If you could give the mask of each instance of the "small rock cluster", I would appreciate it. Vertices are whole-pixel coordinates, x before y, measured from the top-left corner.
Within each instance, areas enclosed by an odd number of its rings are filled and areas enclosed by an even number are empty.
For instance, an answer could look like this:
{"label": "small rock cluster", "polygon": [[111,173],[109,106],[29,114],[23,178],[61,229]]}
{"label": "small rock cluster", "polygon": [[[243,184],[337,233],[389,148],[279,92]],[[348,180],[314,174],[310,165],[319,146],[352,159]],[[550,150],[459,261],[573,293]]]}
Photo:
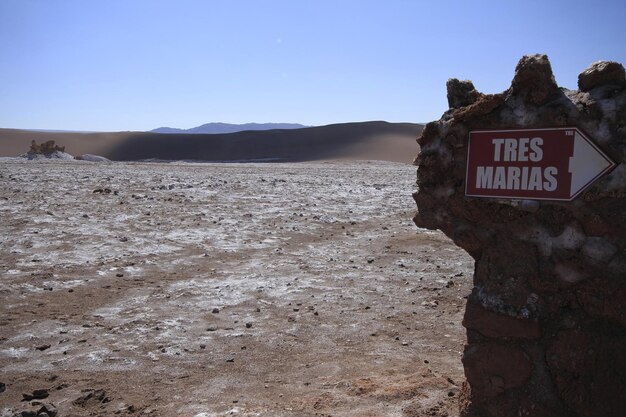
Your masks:
{"label": "small rock cluster", "polygon": [[65,146],[60,146],[56,145],[54,140],[50,140],[42,143],[43,144],[38,145],[35,140],[33,140],[30,147],[29,154],[35,154],[50,155],[56,152],[65,152]]}
{"label": "small rock cluster", "polygon": [[[462,360],[467,380],[461,400],[461,415],[465,417],[489,416],[612,417],[622,416],[626,407],[626,262],[626,136],[626,79],[623,66],[615,62],[596,62],[578,76],[579,90],[573,91],[558,87],[546,55],[524,56],[519,62],[510,88],[499,94],[481,94],[470,81],[448,80],[447,90],[450,109],[437,122],[428,123],[418,141],[422,149],[416,159],[419,191],[413,195],[419,209],[413,221],[420,227],[441,230],[475,259],[474,287],[468,301],[463,323],[467,330],[467,343]],[[554,127],[577,127],[594,140],[600,148],[618,164],[612,172],[598,181],[572,202],[469,198],[464,195],[468,138],[471,130],[549,128]]]}
{"label": "small rock cluster", "polygon": [[47,141],[41,144],[37,144],[35,140],[32,140],[29,152],[20,155],[21,158],[25,158],[29,160],[33,160],[37,161],[42,160],[74,160],[73,156],[65,152],[65,147],[56,145],[54,140]]}

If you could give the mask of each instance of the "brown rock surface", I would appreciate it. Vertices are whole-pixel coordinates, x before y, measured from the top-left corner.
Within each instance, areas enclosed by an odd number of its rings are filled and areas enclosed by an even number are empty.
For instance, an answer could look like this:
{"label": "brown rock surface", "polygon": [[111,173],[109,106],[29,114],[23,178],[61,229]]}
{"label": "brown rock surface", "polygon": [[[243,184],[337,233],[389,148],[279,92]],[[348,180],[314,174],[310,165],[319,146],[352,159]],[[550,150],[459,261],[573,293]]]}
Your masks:
{"label": "brown rock surface", "polygon": [[[450,108],[439,121],[428,123],[418,141],[422,149],[416,159],[419,191],[413,195],[419,210],[414,220],[417,226],[441,230],[475,259],[474,286],[464,317],[468,340],[463,360],[468,385],[461,395],[461,416],[506,416],[510,415],[592,417],[622,416],[626,400],[620,393],[626,390],[625,364],[626,338],[626,172],[623,163],[626,153],[626,86],[622,64],[607,62],[596,63],[579,75],[580,91],[571,91],[557,87],[548,58],[544,55],[524,56],[517,65],[511,87],[500,94],[484,95],[469,87],[472,83],[452,80],[447,85]],[[574,201],[567,203],[545,201],[468,198],[464,194],[469,131],[481,129],[524,129],[578,126],[619,164],[614,170],[587,189]]]}
{"label": "brown rock surface", "polygon": [[578,76],[578,86],[581,91],[589,91],[598,86],[609,84],[619,85],[623,86],[626,82],[625,71],[623,66],[619,63],[610,61],[600,61],[592,64]]}
{"label": "brown rock surface", "polygon": [[36,154],[49,155],[55,152],[65,152],[65,147],[56,145],[54,140],[50,140],[42,143],[38,145],[35,140],[32,140],[29,152],[31,154]]}

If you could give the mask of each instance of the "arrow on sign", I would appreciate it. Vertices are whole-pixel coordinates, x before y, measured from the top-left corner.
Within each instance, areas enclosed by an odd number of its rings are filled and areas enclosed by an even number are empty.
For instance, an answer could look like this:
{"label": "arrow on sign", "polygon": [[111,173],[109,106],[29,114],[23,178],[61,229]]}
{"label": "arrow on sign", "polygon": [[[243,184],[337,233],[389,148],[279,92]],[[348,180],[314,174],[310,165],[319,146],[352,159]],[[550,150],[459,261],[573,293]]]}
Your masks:
{"label": "arrow on sign", "polygon": [[606,172],[616,165],[585,136],[580,132],[576,128],[574,138],[574,146],[573,155],[569,161],[569,171],[571,175],[570,195],[574,198],[589,185]]}

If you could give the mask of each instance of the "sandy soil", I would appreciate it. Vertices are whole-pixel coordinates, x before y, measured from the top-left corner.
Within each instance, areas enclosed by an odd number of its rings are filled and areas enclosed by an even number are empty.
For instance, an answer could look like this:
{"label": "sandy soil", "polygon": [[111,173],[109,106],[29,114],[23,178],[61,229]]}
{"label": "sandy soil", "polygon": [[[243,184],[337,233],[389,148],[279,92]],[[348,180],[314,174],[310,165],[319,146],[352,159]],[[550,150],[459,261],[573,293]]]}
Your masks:
{"label": "sandy soil", "polygon": [[[417,229],[412,222],[415,167],[387,162],[331,162],[292,164],[163,164],[63,162],[27,162],[5,159],[0,161],[0,386],[0,416],[10,416],[19,411],[41,409],[41,403],[54,403],[60,416],[391,416],[457,416],[456,401],[463,375],[460,359],[465,337],[460,323],[472,275],[472,260],[440,233]],[[21,402],[23,395],[46,389],[46,399]]]}

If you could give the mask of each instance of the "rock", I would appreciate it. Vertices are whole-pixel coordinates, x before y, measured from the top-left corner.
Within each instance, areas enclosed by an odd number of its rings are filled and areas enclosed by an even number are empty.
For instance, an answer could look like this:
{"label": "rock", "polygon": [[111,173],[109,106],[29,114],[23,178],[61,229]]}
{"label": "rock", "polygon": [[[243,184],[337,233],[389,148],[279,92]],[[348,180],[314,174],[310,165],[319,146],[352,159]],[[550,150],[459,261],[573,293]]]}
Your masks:
{"label": "rock", "polygon": [[51,140],[43,143],[39,145],[33,140],[30,147],[29,151],[26,153],[19,156],[29,160],[54,159],[72,160],[75,158],[73,156],[65,152],[65,147],[56,145],[55,141]]}
{"label": "rock", "polygon": [[107,396],[105,391],[101,389],[93,390],[91,389],[83,390],[84,394],[72,401],[72,404],[77,406],[86,407],[95,404],[111,402]]}
{"label": "rock", "polygon": [[446,84],[448,103],[450,108],[458,108],[468,106],[477,101],[480,95],[471,81],[465,80],[462,81],[454,78],[448,80]]}
{"label": "rock", "polygon": [[520,96],[532,104],[540,105],[545,103],[556,94],[560,92],[555,80],[547,55],[536,54],[538,55],[529,55],[522,57],[517,65],[511,86],[511,90],[514,95]]}
{"label": "rock", "polygon": [[486,336],[494,338],[509,338],[538,339],[541,335],[541,331],[538,322],[527,319],[522,319],[508,316],[489,311],[486,309],[471,302],[468,302],[463,322],[464,327],[475,330]]}
{"label": "rock", "polygon": [[466,370],[466,375],[475,395],[485,398],[489,398],[497,396],[510,388],[519,387],[529,380],[532,368],[529,359],[520,348],[509,345],[489,343],[487,344],[475,344],[466,348],[462,360]]}
{"label": "rock", "polygon": [[56,145],[54,140],[50,140],[45,142],[40,145],[37,144],[35,140],[32,140],[30,148],[29,153],[34,154],[38,154],[49,155],[55,152],[65,152],[65,147]]}
{"label": "rock", "polygon": [[594,328],[562,330],[552,341],[546,353],[546,358],[551,374],[554,375],[557,391],[568,407],[584,416],[609,416],[616,417],[622,415],[625,403],[623,395],[624,376],[623,372],[626,367],[626,337],[610,337]]}
{"label": "rock", "polygon": [[589,91],[598,86],[607,85],[624,86],[626,83],[626,77],[623,65],[619,63],[611,61],[599,61],[590,65],[590,66],[578,75],[578,86],[581,91]]}
{"label": "rock", "polygon": [[49,344],[43,344],[35,347],[36,350],[43,351],[48,349],[52,346]]}
{"label": "rock", "polygon": [[[622,162],[626,159],[626,84],[623,65],[617,63],[595,62],[579,76],[580,91],[561,90],[554,79],[549,61],[545,55],[524,56],[518,63],[510,88],[499,94],[487,95],[474,91],[470,83],[452,80],[446,85],[450,108],[439,121],[428,123],[418,139],[421,149],[416,159],[418,192],[413,195],[419,211],[413,219],[419,227],[441,230],[475,259],[474,287],[468,299],[463,323],[467,330],[467,342],[463,362],[468,385],[461,391],[462,417],[523,415],[561,417],[621,417],[626,406],[622,392],[626,391],[626,379],[623,375],[626,345],[626,171]],[[620,164],[570,203],[564,204],[547,200],[503,200],[465,197],[465,184],[469,131],[491,129],[497,130],[547,128],[556,126],[578,126],[609,155]],[[423,306],[436,307],[425,300]]]}
{"label": "rock", "polygon": [[57,409],[53,404],[49,403],[43,403],[42,405],[37,412],[38,413],[38,417],[41,417],[42,414],[45,414],[50,417],[56,417],[58,413]]}
{"label": "rock", "polygon": [[21,395],[23,396],[22,401],[30,401],[34,399],[43,399],[48,397],[49,393],[47,389],[38,389],[33,391],[33,392],[29,394],[25,393]]}
{"label": "rock", "polygon": [[0,383],[0,393],[2,393],[6,391],[6,384],[1,382]]}

